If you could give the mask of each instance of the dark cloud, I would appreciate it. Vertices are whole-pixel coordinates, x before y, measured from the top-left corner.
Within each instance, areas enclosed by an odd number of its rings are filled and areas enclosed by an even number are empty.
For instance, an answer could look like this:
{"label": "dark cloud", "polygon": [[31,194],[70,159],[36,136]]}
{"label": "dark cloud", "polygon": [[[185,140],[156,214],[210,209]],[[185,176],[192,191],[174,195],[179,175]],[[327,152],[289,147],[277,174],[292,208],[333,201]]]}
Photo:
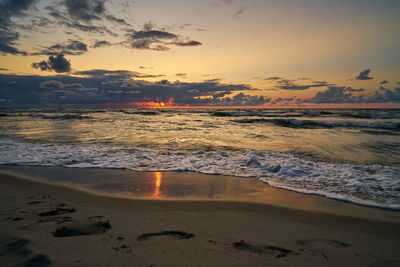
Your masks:
{"label": "dark cloud", "polygon": [[373,94],[362,94],[357,96],[353,95],[351,90],[348,90],[348,87],[341,87],[331,86],[326,90],[318,93],[313,97],[309,99],[303,100],[303,102],[310,103],[382,103],[393,102],[400,103],[400,88],[397,88],[393,91],[384,88],[380,88],[377,92],[376,90]]}
{"label": "dark cloud", "polygon": [[33,4],[36,0],[20,0],[16,1],[10,0],[5,0],[0,3],[0,53],[18,55],[16,54],[26,55],[27,53],[16,48],[17,42],[19,38],[19,33],[13,29],[17,24],[13,23],[11,19],[14,17],[23,16],[25,15],[25,11],[29,9]]}
{"label": "dark cloud", "polygon": [[202,43],[197,41],[191,40],[189,41],[177,42],[173,43],[178,46],[186,47],[193,46],[197,46],[202,45]]}
{"label": "dark cloud", "polygon": [[311,88],[329,86],[333,84],[328,84],[327,82],[321,81],[313,82],[312,84],[300,85],[293,82],[296,80],[281,79],[276,81],[277,83],[277,89],[288,90],[306,90]]}
{"label": "dark cloud", "polygon": [[355,78],[357,80],[367,80],[374,79],[374,78],[369,76],[371,70],[370,69],[366,69],[364,70],[358,74]]}
{"label": "dark cloud", "polygon": [[138,31],[133,33],[131,38],[136,40],[139,39],[174,39],[178,38],[178,36],[172,33],[166,32],[167,31],[153,30],[149,30],[145,31]]}
{"label": "dark cloud", "polygon": [[108,41],[102,40],[104,41],[96,41],[92,46],[93,48],[97,48],[102,47],[111,46],[111,42],[110,44]]}
{"label": "dark cloud", "polygon": [[55,19],[56,21],[53,23],[55,24],[69,28],[85,32],[95,33],[102,34],[108,34],[112,36],[118,36],[118,34],[108,29],[107,27],[103,26],[99,26],[91,24],[83,24],[77,20],[73,18],[69,17],[69,15],[60,11],[55,8],[51,6],[49,6],[45,8],[49,11],[49,15]]}
{"label": "dark cloud", "polygon": [[11,99],[14,105],[82,105],[86,104],[97,105],[104,103],[139,102],[147,101],[162,102],[168,102],[172,99],[175,105],[188,105],[241,106],[261,105],[271,100],[263,96],[253,96],[242,93],[242,91],[255,91],[255,89],[243,84],[222,84],[218,82],[199,82],[195,83],[163,80],[156,82],[145,81],[140,78],[136,79],[132,76],[146,77],[150,75],[121,70],[117,71],[101,70],[88,70],[74,73],[74,76],[21,76],[0,74],[0,99]]}
{"label": "dark cloud", "polygon": [[187,76],[187,73],[179,73],[175,74],[176,76],[184,78]]}
{"label": "dark cloud", "polygon": [[7,70],[9,69],[6,68],[1,68],[0,66],[0,71]]}
{"label": "dark cloud", "polygon": [[155,25],[151,22],[146,22],[143,27],[143,30],[138,31],[134,30],[129,30],[127,34],[128,40],[127,42],[131,48],[145,50],[165,51],[169,49],[168,45],[173,45],[185,47],[202,45],[199,41],[191,40],[187,41],[187,39],[165,30],[166,29],[155,29]]}
{"label": "dark cloud", "polygon": [[54,71],[58,73],[70,72],[71,70],[71,65],[70,61],[65,58],[64,59],[64,55],[59,55],[55,56],[51,55],[47,61],[43,61],[35,63],[32,64],[32,67],[44,71]]}
{"label": "dark cloud", "polygon": [[80,83],[64,84],[61,82],[54,80],[48,80],[50,81],[46,81],[39,84],[39,87],[43,89],[52,89],[56,90],[57,89],[69,90],[88,91],[94,91],[99,89],[97,88],[88,88],[81,84]]}
{"label": "dark cloud", "polygon": [[74,72],[75,75],[85,76],[90,78],[105,79],[109,78],[112,79],[119,81],[124,80],[128,80],[132,78],[156,78],[164,76],[165,75],[155,75],[145,74],[137,72],[124,70],[112,70],[96,69],[92,69],[94,70],[78,71]]}
{"label": "dark cloud", "polygon": [[120,24],[126,26],[131,26],[131,24],[130,24],[125,20],[121,18],[118,18],[112,15],[106,15],[105,18],[109,21]]}
{"label": "dark cloud", "polygon": [[279,97],[270,102],[270,105],[281,104],[287,105],[291,103],[296,100],[294,97],[289,97],[285,98]]}
{"label": "dark cloud", "polygon": [[344,92],[363,92],[366,90],[362,88],[359,89],[355,89],[350,87],[345,87],[344,90]]}
{"label": "dark cloud", "polygon": [[87,45],[84,43],[80,41],[76,40],[72,40],[70,39],[65,43],[59,44],[55,44],[49,47],[44,48],[44,49],[39,52],[33,53],[33,55],[79,55],[83,54],[87,52]]}
{"label": "dark cloud", "polygon": [[69,15],[73,18],[79,21],[79,20],[87,22],[89,22],[93,20],[100,20],[102,19],[98,16],[105,12],[104,1],[100,0],[65,0],[65,5],[67,9]]}
{"label": "dark cloud", "polygon": [[382,81],[378,84],[387,84],[389,82],[386,80]]}
{"label": "dark cloud", "polygon": [[272,81],[284,79],[285,78],[281,77],[273,76],[275,77],[270,77],[263,79],[266,80],[271,80]]}

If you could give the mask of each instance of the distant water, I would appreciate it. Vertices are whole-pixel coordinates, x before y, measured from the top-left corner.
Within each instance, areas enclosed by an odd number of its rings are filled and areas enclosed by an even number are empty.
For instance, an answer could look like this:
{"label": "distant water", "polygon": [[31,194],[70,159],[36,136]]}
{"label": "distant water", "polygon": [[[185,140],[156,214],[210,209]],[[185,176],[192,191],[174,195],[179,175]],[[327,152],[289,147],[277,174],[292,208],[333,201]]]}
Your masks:
{"label": "distant water", "polygon": [[122,168],[140,171],[193,171],[201,173],[231,175],[242,177],[256,177],[273,186],[305,193],[310,193],[372,206],[400,209],[400,110],[311,109],[253,109],[216,110],[212,109],[162,109],[158,110],[118,109],[0,109],[0,164],[108,168]]}

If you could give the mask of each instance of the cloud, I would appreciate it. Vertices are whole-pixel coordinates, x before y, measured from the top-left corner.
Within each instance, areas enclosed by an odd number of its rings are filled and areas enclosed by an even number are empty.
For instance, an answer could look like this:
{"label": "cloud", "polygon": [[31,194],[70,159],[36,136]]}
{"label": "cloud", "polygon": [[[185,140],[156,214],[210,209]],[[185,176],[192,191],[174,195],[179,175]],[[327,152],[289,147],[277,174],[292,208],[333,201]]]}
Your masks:
{"label": "cloud", "polygon": [[[241,105],[245,106],[260,105],[271,100],[265,96],[245,94],[241,91],[255,91],[257,90],[245,84],[224,84],[217,82],[187,82],[162,80],[155,82],[145,81],[142,77],[150,75],[121,70],[117,71],[105,70],[89,70],[87,71],[73,72],[74,76],[23,76],[0,74],[0,99],[11,99],[14,105],[83,105],[87,104],[94,105],[100,105],[106,103],[124,103],[149,101],[158,102],[172,102],[176,105],[201,105],[228,106]],[[137,75],[139,78],[132,77]]]}
{"label": "cloud", "polygon": [[186,78],[187,74],[188,73],[176,73],[175,76],[182,77],[182,78]]}
{"label": "cloud", "polygon": [[178,36],[172,33],[166,32],[167,31],[153,30],[147,30],[145,31],[138,31],[133,33],[131,38],[136,40],[139,39],[174,39],[178,38]]}
{"label": "cloud", "polygon": [[125,70],[113,70],[95,69],[91,69],[93,70],[79,71],[74,72],[75,75],[85,76],[90,78],[105,79],[111,79],[119,81],[122,80],[129,80],[132,78],[156,78],[164,76],[165,75],[155,75],[145,74],[137,72]]}
{"label": "cloud", "polygon": [[303,102],[310,103],[382,103],[393,102],[400,103],[400,88],[397,88],[393,91],[386,89],[382,87],[378,90],[371,94],[362,94],[357,96],[353,95],[351,90],[348,90],[348,87],[341,87],[331,86],[327,90],[317,93],[313,98],[303,100]]}
{"label": "cloud", "polygon": [[59,55],[55,56],[51,55],[47,61],[42,61],[37,63],[33,63],[32,66],[34,68],[39,69],[43,71],[51,71],[53,70],[58,73],[69,72],[71,71],[71,65],[70,61],[65,58],[64,59],[64,55]]}
{"label": "cloud", "polygon": [[178,46],[186,47],[191,46],[197,46],[202,45],[202,43],[197,41],[191,40],[192,41],[188,41],[178,42],[172,43]]}
{"label": "cloud", "polygon": [[128,38],[127,42],[131,48],[145,50],[165,51],[169,50],[169,45],[174,45],[184,47],[197,46],[203,44],[199,42],[194,40],[187,40],[187,38],[182,37],[175,34],[164,29],[155,29],[155,25],[151,22],[144,23],[143,30],[138,31],[134,30],[130,30],[126,33]]}
{"label": "cloud", "polygon": [[[95,33],[102,34],[108,34],[112,36],[118,36],[118,34],[108,29],[107,27],[103,26],[97,26],[92,24],[86,25],[88,24],[83,24],[79,21],[73,18],[69,17],[69,15],[63,12],[62,12],[51,6],[49,6],[45,8],[49,11],[49,15],[55,19],[56,21],[53,23],[73,29],[85,32]],[[90,21],[87,22],[90,23]]]}
{"label": "cloud", "polygon": [[102,47],[111,46],[111,42],[110,44],[108,41],[102,40],[104,41],[96,41],[92,46],[93,48],[97,48]]}
{"label": "cloud", "polygon": [[285,78],[281,77],[273,76],[275,77],[270,77],[263,79],[266,80],[271,80],[272,81],[284,79]]}
{"label": "cloud", "polygon": [[48,80],[50,81],[46,81],[39,84],[39,87],[45,89],[56,89],[60,90],[62,89],[69,90],[88,91],[98,90],[98,88],[88,88],[81,84],[80,83],[64,84],[61,82],[54,80]]}
{"label": "cloud", "polygon": [[82,42],[77,40],[73,40],[69,39],[66,43],[61,43],[55,44],[40,51],[41,52],[31,53],[34,55],[61,55],[59,54],[66,55],[81,55],[87,52],[87,46],[86,44]]}
{"label": "cloud", "polygon": [[311,88],[320,87],[330,86],[333,85],[323,81],[318,81],[311,83],[313,84],[300,85],[293,82],[296,80],[283,79],[279,79],[281,80],[276,80],[277,84],[277,89],[286,90],[306,90]]}
{"label": "cloud", "polygon": [[120,24],[126,26],[131,26],[131,24],[130,24],[125,20],[121,18],[118,18],[112,15],[106,15],[105,18],[109,21]]}
{"label": "cloud", "polygon": [[382,81],[380,83],[378,83],[382,85],[383,84],[387,84],[389,82],[386,80]]}
{"label": "cloud", "polygon": [[366,69],[362,71],[354,78],[357,80],[367,80],[374,79],[374,78],[369,76],[370,72],[370,69]]}
{"label": "cloud", "polygon": [[104,5],[104,1],[100,0],[65,0],[65,5],[67,9],[68,14],[73,18],[79,21],[79,20],[87,22],[89,22],[93,20],[100,20],[102,19],[98,16],[104,13],[105,9]]}
{"label": "cloud", "polygon": [[366,90],[362,88],[359,89],[355,89],[350,87],[345,87],[344,90],[344,92],[363,92]]}
{"label": "cloud", "polygon": [[9,70],[6,68],[1,68],[0,66],[0,71]]}
{"label": "cloud", "polygon": [[27,53],[16,48],[17,42],[19,38],[19,33],[12,29],[17,25],[11,21],[12,17],[24,16],[25,14],[24,12],[30,8],[36,0],[23,0],[15,1],[7,0],[0,3],[0,53],[18,55],[16,54],[26,55]]}

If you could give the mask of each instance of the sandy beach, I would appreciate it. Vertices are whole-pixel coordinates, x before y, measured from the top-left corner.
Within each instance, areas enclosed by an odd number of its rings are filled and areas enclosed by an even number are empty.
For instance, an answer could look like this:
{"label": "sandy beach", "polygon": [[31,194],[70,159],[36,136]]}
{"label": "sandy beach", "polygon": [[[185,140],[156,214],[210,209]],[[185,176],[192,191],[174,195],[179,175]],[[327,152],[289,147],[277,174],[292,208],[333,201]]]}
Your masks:
{"label": "sandy beach", "polygon": [[[0,266],[209,266],[398,266],[400,262],[400,216],[398,212],[375,209],[277,189],[269,188],[272,195],[290,198],[293,193],[297,198],[294,204],[274,205],[273,200],[262,203],[251,203],[243,201],[157,200],[139,200],[97,195],[65,187],[28,180],[7,174],[0,174],[0,198],[1,204],[0,223],[1,251]],[[327,211],[323,212],[324,201],[332,202]],[[302,198],[306,208],[300,209]]]}

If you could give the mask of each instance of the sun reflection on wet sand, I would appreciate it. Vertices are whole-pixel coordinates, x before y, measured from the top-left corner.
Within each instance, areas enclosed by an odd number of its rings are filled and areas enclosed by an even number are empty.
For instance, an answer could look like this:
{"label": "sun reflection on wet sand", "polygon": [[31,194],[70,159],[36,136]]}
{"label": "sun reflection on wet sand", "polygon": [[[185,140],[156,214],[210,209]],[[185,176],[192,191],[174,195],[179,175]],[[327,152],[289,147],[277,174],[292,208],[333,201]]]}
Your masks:
{"label": "sun reflection on wet sand", "polygon": [[154,190],[152,196],[154,198],[159,198],[161,195],[161,187],[162,177],[162,173],[160,172],[154,172],[155,183],[154,184]]}

